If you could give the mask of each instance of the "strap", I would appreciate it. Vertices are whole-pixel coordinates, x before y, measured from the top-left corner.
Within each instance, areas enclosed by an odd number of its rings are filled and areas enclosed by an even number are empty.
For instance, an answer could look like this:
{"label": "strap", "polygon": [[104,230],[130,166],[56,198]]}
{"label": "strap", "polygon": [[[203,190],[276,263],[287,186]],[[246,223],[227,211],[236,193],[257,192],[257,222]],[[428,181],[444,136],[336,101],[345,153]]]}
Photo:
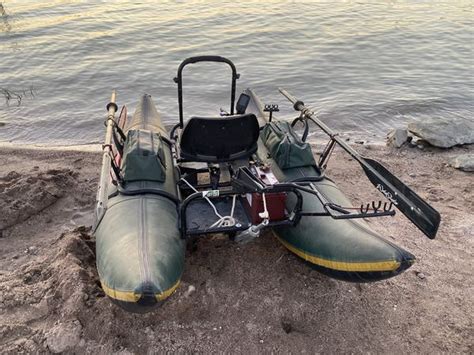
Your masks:
{"label": "strap", "polygon": [[117,136],[114,131],[112,135],[115,146],[117,149],[120,155],[123,156],[124,144],[122,144]]}
{"label": "strap", "polygon": [[114,159],[113,156],[110,156],[111,162],[111,166],[118,181],[121,182],[122,180],[122,178],[120,174],[120,169],[116,164]]}

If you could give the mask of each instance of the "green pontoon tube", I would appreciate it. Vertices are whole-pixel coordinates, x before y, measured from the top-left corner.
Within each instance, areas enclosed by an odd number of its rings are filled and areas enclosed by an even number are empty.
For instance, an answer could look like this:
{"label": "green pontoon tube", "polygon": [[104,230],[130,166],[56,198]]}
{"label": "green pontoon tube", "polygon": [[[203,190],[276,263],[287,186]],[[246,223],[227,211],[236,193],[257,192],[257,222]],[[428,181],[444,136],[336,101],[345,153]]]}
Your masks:
{"label": "green pontoon tube", "polygon": [[[235,243],[245,243],[257,238],[263,230],[270,230],[285,247],[328,276],[349,282],[370,282],[396,276],[411,266],[416,259],[413,255],[385,239],[369,227],[364,218],[394,216],[396,207],[429,238],[435,237],[441,218],[436,211],[378,162],[362,157],[319,120],[302,102],[281,88],[282,94],[289,99],[300,114],[292,123],[272,117],[278,105],[264,105],[253,90],[248,89],[242,93],[235,105],[236,80],[240,77],[233,63],[226,58],[215,56],[190,57],[181,63],[175,81],[178,85],[179,121],[168,134],[150,97],[144,95],[130,121],[124,108],[116,121],[115,92],[107,108],[109,112],[101,178],[97,199],[95,231],[97,250],[97,267],[103,290],[113,301],[129,311],[145,312],[160,304],[177,289],[184,267],[184,247],[189,236],[201,236],[216,233],[228,234]],[[183,69],[188,65],[207,61],[228,64],[232,70],[230,103],[230,110],[215,117],[194,116],[185,121],[183,115]],[[324,171],[336,143],[348,152],[362,167],[371,182],[384,196],[387,201],[371,201],[356,209]],[[331,137],[328,145],[317,162],[306,140],[311,121]],[[294,129],[295,123],[303,123],[305,132],[300,136]]]}
{"label": "green pontoon tube", "polygon": [[[176,184],[179,177],[173,161],[170,141],[150,95],[143,95],[132,119],[127,123],[125,112],[116,123],[113,114],[108,116],[108,124],[113,126],[112,143],[105,143],[107,162],[111,167],[100,179],[108,182],[99,188],[95,231],[97,263],[98,273],[103,290],[112,300],[127,310],[135,312],[146,311],[158,305],[173,293],[178,286],[184,267],[185,240],[181,239],[178,227],[178,216],[179,192]],[[106,197],[100,201],[100,193],[103,189],[107,191]]]}

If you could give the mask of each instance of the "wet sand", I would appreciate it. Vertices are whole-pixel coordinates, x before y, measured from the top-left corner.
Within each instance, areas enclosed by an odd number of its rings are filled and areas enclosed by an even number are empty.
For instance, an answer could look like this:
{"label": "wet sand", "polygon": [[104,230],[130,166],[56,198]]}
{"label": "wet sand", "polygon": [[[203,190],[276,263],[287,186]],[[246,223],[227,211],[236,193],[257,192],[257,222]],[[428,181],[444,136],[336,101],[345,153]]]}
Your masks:
{"label": "wet sand", "polygon": [[[399,213],[394,217],[368,220],[372,227],[417,256],[417,263],[405,273],[393,279],[371,284],[351,284],[330,279],[313,270],[285,249],[268,233],[248,245],[237,245],[222,235],[200,239],[188,250],[182,283],[177,291],[161,309],[145,315],[129,314],[112,304],[101,290],[95,268],[94,243],[90,231],[101,157],[100,153],[7,147],[0,148],[0,353],[22,352],[133,353],[173,351],[200,352],[328,352],[333,353],[456,352],[473,353],[473,308],[474,174],[458,171],[446,165],[452,157],[465,152],[474,152],[473,147],[461,147],[448,150],[408,148],[395,149],[379,146],[357,146],[360,152],[380,161],[434,206],[442,214],[442,223],[436,240],[428,240]],[[381,198],[356,163],[337,150],[329,165],[328,173],[342,188],[355,204]]]}

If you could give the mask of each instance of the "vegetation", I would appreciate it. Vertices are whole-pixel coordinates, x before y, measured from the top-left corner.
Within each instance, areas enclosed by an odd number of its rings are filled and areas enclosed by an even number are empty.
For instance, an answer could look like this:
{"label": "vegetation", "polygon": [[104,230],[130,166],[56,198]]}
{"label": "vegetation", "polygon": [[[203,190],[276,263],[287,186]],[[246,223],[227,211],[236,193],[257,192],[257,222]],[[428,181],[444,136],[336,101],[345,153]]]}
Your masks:
{"label": "vegetation", "polygon": [[1,18],[0,26],[0,30],[4,30],[6,32],[10,32],[12,28],[11,27],[10,23],[8,22],[8,18],[9,16],[6,11],[5,7],[1,1],[0,4],[0,20]]}
{"label": "vegetation", "polygon": [[17,105],[20,106],[23,98],[30,96],[30,97],[34,97],[35,95],[33,86],[32,86],[28,89],[21,90],[19,91],[15,91],[5,88],[0,87],[0,95],[4,96],[6,100],[7,105],[9,105],[12,100],[17,102]]}
{"label": "vegetation", "polygon": [[[14,90],[6,88],[0,86],[0,96],[4,96],[6,101],[7,105],[9,105],[11,101],[16,101],[17,105],[20,106],[23,98],[28,97],[26,96],[34,97],[34,89],[32,86],[27,89],[18,90]],[[7,32],[7,33],[11,31],[11,26],[8,20],[10,16],[7,12],[5,7],[0,0],[0,32],[3,31]]]}

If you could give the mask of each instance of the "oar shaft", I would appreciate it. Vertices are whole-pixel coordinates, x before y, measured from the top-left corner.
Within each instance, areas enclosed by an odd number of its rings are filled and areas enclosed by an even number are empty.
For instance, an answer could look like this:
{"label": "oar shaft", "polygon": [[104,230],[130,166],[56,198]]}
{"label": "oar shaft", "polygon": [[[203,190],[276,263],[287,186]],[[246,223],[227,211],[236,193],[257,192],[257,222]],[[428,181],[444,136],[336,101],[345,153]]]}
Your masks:
{"label": "oar shaft", "polygon": [[102,147],[103,150],[102,165],[96,201],[95,228],[103,216],[107,207],[107,203],[108,185],[110,180],[111,160],[110,156],[112,139],[113,127],[115,120],[115,114],[117,110],[116,99],[116,91],[113,90],[110,101],[106,108],[107,108],[108,114],[106,122],[106,132],[105,141]]}
{"label": "oar shaft", "polygon": [[362,160],[357,152],[345,142],[338,137],[338,135],[325,124],[317,118],[313,116],[314,114],[305,106],[303,102],[292,95],[287,91],[281,88],[279,88],[280,93],[293,103],[295,110],[303,112],[307,117],[310,117],[313,122],[317,125],[327,134],[335,141],[355,159],[362,164],[366,163]]}
{"label": "oar shaft", "polygon": [[[291,102],[295,105],[301,103],[304,107],[304,104],[295,97],[292,95],[287,91],[281,88],[279,88],[279,92],[284,96]],[[302,107],[295,107],[295,110],[297,110],[301,111],[304,108]]]}
{"label": "oar shaft", "polygon": [[116,99],[116,92],[117,91],[113,90],[111,96],[110,102],[109,103],[106,107],[108,112],[108,115],[106,123],[107,124],[106,129],[106,133],[105,142],[103,147],[103,151],[110,151],[110,145],[112,141],[113,125],[115,118],[115,114],[117,110]]}

